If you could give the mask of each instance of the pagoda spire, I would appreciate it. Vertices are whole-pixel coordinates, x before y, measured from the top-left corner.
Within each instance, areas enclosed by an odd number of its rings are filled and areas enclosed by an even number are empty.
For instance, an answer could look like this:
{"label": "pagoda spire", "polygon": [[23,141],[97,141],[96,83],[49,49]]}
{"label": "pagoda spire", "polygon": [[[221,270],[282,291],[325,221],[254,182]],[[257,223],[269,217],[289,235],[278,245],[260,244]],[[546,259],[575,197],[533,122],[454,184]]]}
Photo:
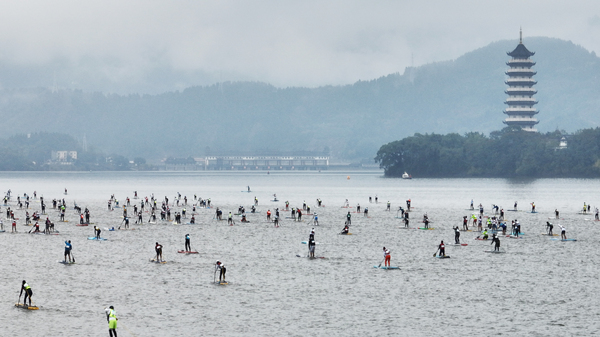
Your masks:
{"label": "pagoda spire", "polygon": [[524,43],[522,41],[522,27],[520,27],[520,40],[519,44],[520,44]]}

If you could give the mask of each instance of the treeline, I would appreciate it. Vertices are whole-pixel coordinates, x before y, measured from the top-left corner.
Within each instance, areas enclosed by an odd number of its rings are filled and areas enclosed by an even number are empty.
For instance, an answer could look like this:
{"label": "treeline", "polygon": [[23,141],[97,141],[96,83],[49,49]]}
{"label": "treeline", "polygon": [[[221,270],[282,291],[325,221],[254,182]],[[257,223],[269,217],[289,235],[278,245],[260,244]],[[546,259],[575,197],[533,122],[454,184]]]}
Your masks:
{"label": "treeline", "polygon": [[[537,178],[546,177],[550,178],[569,177],[600,177],[600,128],[584,129],[570,135],[557,131],[544,134],[540,133],[533,133],[507,127],[500,131],[493,131],[488,138],[483,134],[474,132],[463,135],[453,133],[444,135],[434,134],[419,134],[383,145],[379,150],[375,159],[384,170],[387,177],[399,177],[405,172],[417,177],[530,177]],[[559,145],[563,136],[567,142],[567,147],[562,149]]]}
{"label": "treeline", "polygon": [[[294,154],[328,152],[333,159],[356,162],[365,159],[370,160],[382,144],[411,135],[416,132],[461,133],[470,132],[474,127],[487,134],[502,127],[506,85],[505,80],[506,63],[510,58],[505,54],[517,45],[517,40],[496,42],[450,61],[428,64],[378,78],[346,85],[311,88],[294,87],[282,88],[259,82],[228,82],[207,86],[195,86],[179,91],[153,95],[121,95],[77,90],[7,89],[6,82],[12,71],[3,71],[0,57],[0,77],[4,89],[0,89],[0,118],[7,126],[3,132],[8,135],[40,131],[67,133],[81,138],[85,134],[89,142],[108,154],[114,151],[131,158],[139,156],[154,162],[167,157],[181,158],[231,154],[256,155],[273,153]],[[533,57],[539,89],[540,129],[558,126],[571,132],[578,129],[599,126],[597,117],[600,113],[600,59],[594,54],[570,42],[547,38],[528,38],[525,45],[537,54]]]}
{"label": "treeline", "polygon": [[[0,142],[0,171],[30,171],[71,170],[75,171],[104,170],[150,170],[154,168],[142,158],[135,158],[132,164],[129,159],[119,154],[106,155],[93,147],[84,150],[81,144],[71,136],[59,133],[40,132],[28,134],[18,134],[5,139]],[[77,151],[76,158],[69,157],[62,161],[52,158],[52,151]]]}

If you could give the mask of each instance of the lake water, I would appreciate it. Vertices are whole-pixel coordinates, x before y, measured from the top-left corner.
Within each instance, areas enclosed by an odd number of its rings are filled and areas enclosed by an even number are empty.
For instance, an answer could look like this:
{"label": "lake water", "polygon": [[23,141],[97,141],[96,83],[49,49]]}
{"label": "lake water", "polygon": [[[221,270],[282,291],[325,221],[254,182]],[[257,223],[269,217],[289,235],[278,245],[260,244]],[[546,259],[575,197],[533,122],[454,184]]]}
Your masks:
{"label": "lake water", "polygon": [[[380,172],[194,172],[146,172],[24,173],[4,172],[0,174],[0,191],[13,190],[12,209],[17,195],[43,195],[60,236],[26,234],[32,227],[24,226],[25,210],[16,210],[18,234],[12,234],[7,220],[0,238],[6,256],[1,261],[0,304],[5,336],[101,336],[109,334],[103,308],[114,304],[119,319],[118,336],[339,336],[524,335],[543,336],[590,335],[599,333],[600,302],[597,293],[599,223],[590,215],[578,214],[584,202],[599,206],[600,179],[551,179],[529,180],[483,179],[385,179]],[[228,226],[225,221],[213,221],[214,209],[198,209],[197,225],[175,225],[168,223],[130,225],[137,230],[107,232],[104,228],[120,225],[123,209],[107,210],[107,201],[112,194],[123,204],[135,191],[142,197],[154,194],[160,202],[167,195],[171,204],[178,191],[192,203],[195,196],[211,199],[214,206],[224,209],[224,215],[243,204],[248,210],[257,196],[259,214],[247,216],[251,223]],[[490,242],[473,240],[480,233],[463,231],[460,238],[469,246],[445,248],[450,259],[432,258],[440,241],[453,242],[453,226],[460,225],[472,198],[490,214],[492,203],[508,209],[518,200],[520,212],[507,212],[506,217],[522,222],[523,239],[501,238],[504,254],[488,254]],[[77,227],[78,213],[69,206],[66,223],[58,222],[58,213],[50,207],[52,198],[64,198],[71,207],[74,202],[91,210],[91,220],[102,228],[106,242],[88,241],[94,227]],[[287,199],[292,207],[302,207],[303,200],[319,215],[319,226],[314,226],[307,215],[303,223],[284,218],[290,214],[282,211],[281,228],[265,221],[266,209],[283,208]],[[427,213],[435,230],[402,230],[395,210],[408,199],[412,200],[411,226],[416,228],[423,213]],[[554,241],[540,234],[556,208],[564,220],[549,220],[566,226],[568,237],[579,239],[575,242]],[[14,307],[23,278],[31,285],[39,311],[27,311]],[[369,218],[352,212],[351,236],[340,235],[348,209],[342,207],[346,198],[352,206],[369,207]],[[220,286],[213,283],[216,259],[225,263],[229,285]],[[311,227],[316,227],[316,255],[326,259],[308,259],[306,241]],[[56,262],[63,259],[64,240],[72,240],[76,265],[64,265]],[[392,251],[392,263],[402,270],[374,269],[383,259],[382,246]],[[150,263],[156,241],[162,243],[166,264]],[[189,232],[193,248],[201,253],[194,255],[178,254]],[[322,198],[325,207],[316,208],[316,198]],[[39,202],[32,202],[30,213],[40,208]],[[533,201],[539,213],[528,212]],[[387,201],[391,202],[392,212],[385,211]],[[378,195],[378,205],[367,200]],[[270,202],[275,192],[280,202]],[[249,184],[253,193],[242,193]],[[6,205],[0,209],[5,219]]]}

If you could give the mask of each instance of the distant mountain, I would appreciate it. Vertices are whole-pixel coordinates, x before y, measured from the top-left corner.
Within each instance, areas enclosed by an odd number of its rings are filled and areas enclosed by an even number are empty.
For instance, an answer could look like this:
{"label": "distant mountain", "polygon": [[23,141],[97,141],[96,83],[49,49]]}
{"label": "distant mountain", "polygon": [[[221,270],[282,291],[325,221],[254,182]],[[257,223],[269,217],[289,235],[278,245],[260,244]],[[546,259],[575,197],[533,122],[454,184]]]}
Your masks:
{"label": "distant mountain", "polygon": [[[216,154],[330,153],[334,158],[351,160],[372,159],[381,145],[416,133],[481,132],[487,133],[503,128],[505,91],[507,53],[517,45],[517,41],[500,41],[466,54],[454,60],[405,69],[404,74],[393,74],[370,81],[360,81],[352,85],[312,88],[277,88],[264,83],[250,82],[230,82],[153,95],[120,95],[84,92],[79,90],[7,89],[0,91],[0,113],[6,135],[40,131],[68,133],[80,139],[85,135],[89,143],[108,153],[118,153],[131,157],[142,156],[150,160],[169,156],[182,157]],[[524,40],[528,49],[535,52],[537,89],[539,129],[544,132],[556,129],[571,131],[600,125],[600,60],[594,53],[567,41],[541,37]]]}

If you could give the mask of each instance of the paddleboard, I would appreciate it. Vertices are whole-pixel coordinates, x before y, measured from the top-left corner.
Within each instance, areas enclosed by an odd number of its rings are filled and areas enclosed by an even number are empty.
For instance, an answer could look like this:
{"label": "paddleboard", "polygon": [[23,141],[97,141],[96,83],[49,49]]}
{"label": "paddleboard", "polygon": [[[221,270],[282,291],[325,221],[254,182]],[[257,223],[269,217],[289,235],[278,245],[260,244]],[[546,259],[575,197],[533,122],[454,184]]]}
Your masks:
{"label": "paddleboard", "polygon": [[321,256],[317,256],[313,258],[312,258],[309,256],[302,256],[297,254],[296,257],[306,258],[313,259],[326,259],[326,257]]}
{"label": "paddleboard", "polygon": [[108,240],[105,238],[101,238],[99,239],[95,237],[88,237],[88,240],[93,240],[104,241]]}
{"label": "paddleboard", "polygon": [[474,230],[460,230],[458,231],[465,232],[471,232]]}
{"label": "paddleboard", "polygon": [[554,238],[550,240],[563,241],[577,241],[577,239],[558,239]]}
{"label": "paddleboard", "polygon": [[230,284],[226,281],[218,281],[216,282],[215,283],[215,284],[220,285],[226,285]]}
{"label": "paddleboard", "polygon": [[6,230],[0,230],[0,233],[2,233],[6,232]]}
{"label": "paddleboard", "polygon": [[168,262],[166,261],[157,261],[154,259],[153,259],[148,262],[154,263],[161,264],[165,264]]}
{"label": "paddleboard", "polygon": [[245,192],[249,193],[253,191],[242,191],[240,192]]}
{"label": "paddleboard", "polygon": [[395,266],[387,266],[389,267],[383,266],[374,266],[372,267],[377,268],[389,270],[396,269],[400,269],[399,267]]}
{"label": "paddleboard", "polygon": [[179,250],[178,253],[193,254],[200,254],[196,251],[187,251]]}
{"label": "paddleboard", "polygon": [[272,202],[277,202],[280,200],[276,199],[274,200],[269,200]]}
{"label": "paddleboard", "polygon": [[512,235],[508,235],[505,237],[516,239],[522,239],[522,237],[520,237]]}
{"label": "paddleboard", "polygon": [[339,233],[339,235],[353,235],[353,233]]}
{"label": "paddleboard", "polygon": [[479,238],[475,238],[475,240],[480,240],[487,241],[488,239]]}
{"label": "paddleboard", "polygon": [[468,244],[464,243],[455,244],[457,243],[453,244],[447,244],[445,245],[452,246],[468,246]]}
{"label": "paddleboard", "polygon": [[17,303],[15,303],[15,307],[16,307],[29,310],[37,310],[40,309],[36,306],[29,306],[25,304]]}
{"label": "paddleboard", "polygon": [[75,226],[87,226],[90,224],[78,224]]}
{"label": "paddleboard", "polygon": [[75,264],[75,262],[59,261],[56,262],[67,265],[74,264]]}
{"label": "paddleboard", "polygon": [[440,256],[438,255],[434,257],[439,258],[449,258],[451,257],[447,255],[443,256]]}
{"label": "paddleboard", "polygon": [[536,211],[532,211],[529,213],[539,213]]}
{"label": "paddleboard", "polygon": [[[302,244],[308,244],[308,241],[302,241]],[[317,243],[317,245],[321,243],[317,242],[315,242],[316,245]]]}
{"label": "paddleboard", "polygon": [[421,227],[423,228],[419,228],[417,229],[426,230],[433,230],[436,228],[427,228]]}
{"label": "paddleboard", "polygon": [[559,236],[559,234],[555,234],[541,233],[541,235],[546,236]]}
{"label": "paddleboard", "polygon": [[493,253],[497,254],[500,253],[505,253],[505,251],[499,251],[487,250],[483,252],[489,253]]}

